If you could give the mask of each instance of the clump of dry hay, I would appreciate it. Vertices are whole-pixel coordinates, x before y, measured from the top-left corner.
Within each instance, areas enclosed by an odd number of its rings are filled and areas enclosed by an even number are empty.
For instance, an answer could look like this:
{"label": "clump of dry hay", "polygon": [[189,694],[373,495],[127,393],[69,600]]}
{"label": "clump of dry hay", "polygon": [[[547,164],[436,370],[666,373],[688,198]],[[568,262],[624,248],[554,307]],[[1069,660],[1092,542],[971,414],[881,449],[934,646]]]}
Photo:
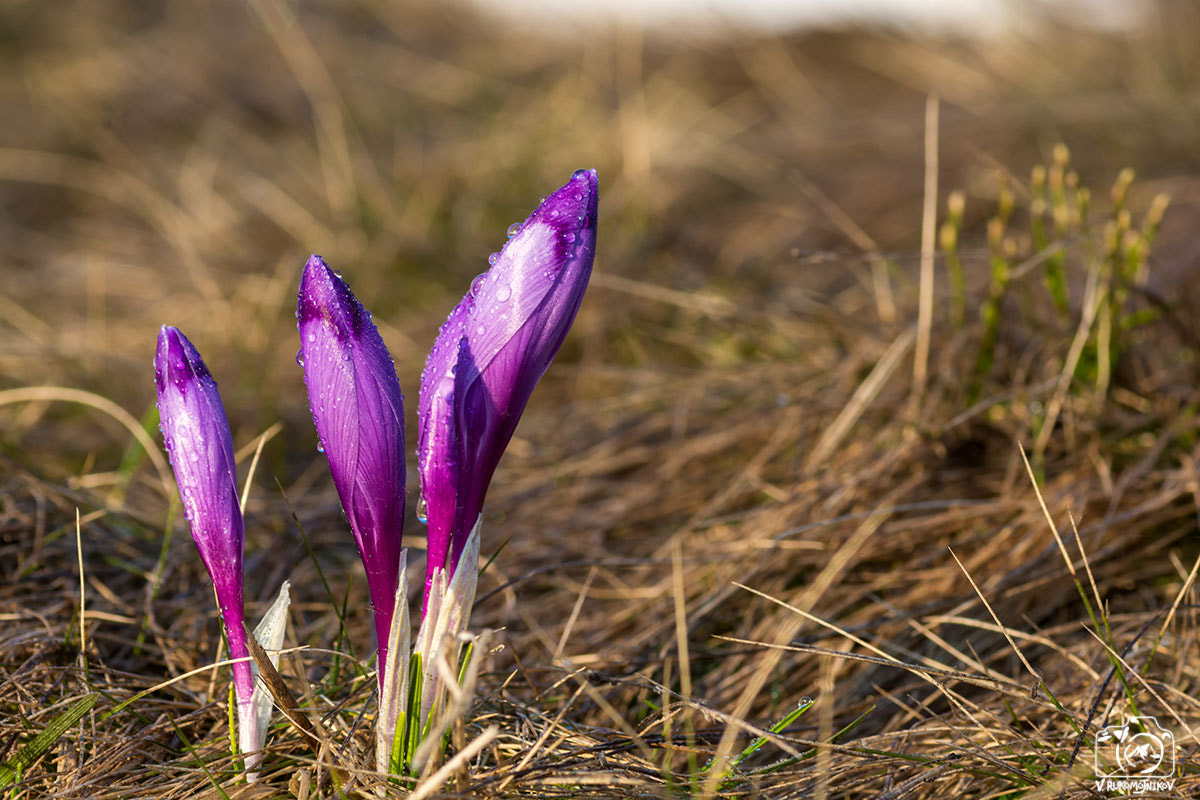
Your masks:
{"label": "clump of dry hay", "polygon": [[[1194,136],[1186,113],[1198,27],[1186,6],[1161,5],[1165,26],[1141,40],[1052,28],[993,47],[866,32],[686,45],[617,31],[559,43],[492,29],[468,12],[339,5],[305,8],[295,25],[278,4],[182,6],[160,16],[110,3],[78,3],[67,24],[37,5],[3,11],[0,29],[22,33],[0,51],[0,88],[11,109],[0,160],[5,281],[0,290],[0,389],[55,385],[85,390],[139,416],[152,406],[150,356],[159,323],[179,324],[210,355],[247,462],[262,431],[284,424],[266,447],[248,508],[247,596],[262,604],[287,575],[297,591],[289,641],[311,647],[285,659],[284,677],[328,738],[318,753],[287,722],[277,721],[260,791],[330,796],[330,780],[368,796],[370,682],[363,664],[369,621],[355,555],[306,418],[290,316],[300,264],[312,249],[349,273],[382,327],[410,393],[435,325],[536,189],[584,165],[599,167],[603,187],[598,272],[571,339],[535,397],[489,496],[485,571],[473,624],[501,630],[479,681],[479,701],[452,736],[451,755],[493,725],[498,735],[439,789],[479,797],[662,797],[677,794],[790,797],[1090,796],[1092,738],[1135,705],[1173,729],[1179,746],[1175,797],[1195,793],[1197,481],[1194,289]],[[220,649],[208,585],[158,472],[105,409],[48,394],[0,407],[0,765],[81,698],[97,694],[95,706],[19,777],[15,796],[172,798],[242,793],[228,746],[223,676],[203,670],[112,710],[147,689],[210,664]],[[1140,170],[1127,204],[1139,217],[1160,190],[1175,198],[1132,309],[1157,308],[1158,319],[1131,329],[1105,392],[1086,380],[1062,381],[1096,237],[1062,237],[1077,305],[1069,320],[1056,315],[1034,267],[1012,280],[993,364],[974,404],[970,400],[981,326],[948,324],[943,304],[935,306],[928,385],[913,399],[925,93],[941,95],[941,186],[967,189],[963,253],[974,305],[988,293],[986,233],[1000,173],[1011,171],[1017,198],[1013,248],[1029,254],[1025,174],[1062,138],[1104,215],[1106,188],[1121,166]],[[737,753],[805,697],[814,707],[721,779],[708,760]],[[1022,459],[1053,401],[1062,411],[1034,465],[1056,540]],[[86,641],[81,640],[75,511],[80,510]]]}

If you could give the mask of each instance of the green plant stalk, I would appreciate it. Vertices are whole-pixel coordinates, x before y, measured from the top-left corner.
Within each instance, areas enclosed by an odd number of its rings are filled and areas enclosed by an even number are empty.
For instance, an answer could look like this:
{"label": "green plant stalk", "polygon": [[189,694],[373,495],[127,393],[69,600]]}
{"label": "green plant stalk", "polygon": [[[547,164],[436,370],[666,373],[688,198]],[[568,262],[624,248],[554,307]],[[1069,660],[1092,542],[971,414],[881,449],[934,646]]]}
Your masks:
{"label": "green plant stalk", "polygon": [[204,761],[196,751],[194,746],[190,742],[174,719],[168,718],[169,721],[175,733],[183,743],[186,751],[195,758],[197,764],[208,780],[219,794],[222,800],[230,800],[229,796],[221,785],[215,778],[209,770]]}
{"label": "green plant stalk", "polygon": [[1065,263],[1065,253],[1062,249],[1058,249],[1047,257],[1045,264],[1044,283],[1051,296],[1058,311],[1064,318],[1069,319],[1070,314],[1069,301],[1069,293],[1066,276]]}
{"label": "green plant stalk", "polygon": [[410,685],[408,710],[406,714],[404,732],[404,759],[397,774],[408,774],[412,768],[415,760],[416,752],[422,737],[420,718],[420,711],[422,703],[423,685],[422,657],[420,653],[413,653],[410,659]]}
{"label": "green plant stalk", "polygon": [[[769,732],[777,734],[784,730],[805,713],[812,708],[814,701],[810,700],[806,703],[802,703],[769,728]],[[759,737],[740,753],[730,764],[730,769],[735,768],[756,752],[770,740],[766,737]],[[709,765],[704,768],[707,769]]]}
{"label": "green plant stalk", "polygon": [[951,291],[951,301],[950,316],[952,325],[960,330],[963,326],[965,319],[966,292],[965,287],[965,274],[957,244],[958,233],[952,222],[948,221],[943,225],[940,237],[944,260]]}
{"label": "green plant stalk", "polygon": [[[474,651],[474,642],[468,642],[465,648],[461,649],[459,655],[460,664],[458,672],[457,680],[459,687],[464,684],[471,657]],[[444,754],[450,742],[452,731],[449,727],[443,736],[442,743],[442,753]]]}
{"label": "green plant stalk", "polygon": [[238,739],[236,727],[236,700],[234,686],[231,681],[228,689],[227,710],[227,715],[228,733],[230,741],[230,748],[231,752],[235,757],[239,755]]}
{"label": "green plant stalk", "polygon": [[[804,760],[814,757],[818,751],[818,748],[813,748],[798,756],[789,757],[773,763],[750,773],[755,776],[769,774]],[[869,715],[875,710],[875,706],[871,706],[858,717],[830,737],[829,744],[835,744],[842,740],[862,724]],[[913,760],[924,760],[919,757],[914,757]],[[931,762],[935,760],[931,758],[927,760]]]}
{"label": "green plant stalk", "polygon": [[1009,279],[1009,264],[1002,254],[997,252],[992,255],[991,264],[992,278],[988,296],[979,312],[984,328],[975,366],[975,377],[969,394],[968,405],[973,405],[978,402],[982,394],[983,385],[993,366],[1001,316],[1001,304],[1006,291]]}

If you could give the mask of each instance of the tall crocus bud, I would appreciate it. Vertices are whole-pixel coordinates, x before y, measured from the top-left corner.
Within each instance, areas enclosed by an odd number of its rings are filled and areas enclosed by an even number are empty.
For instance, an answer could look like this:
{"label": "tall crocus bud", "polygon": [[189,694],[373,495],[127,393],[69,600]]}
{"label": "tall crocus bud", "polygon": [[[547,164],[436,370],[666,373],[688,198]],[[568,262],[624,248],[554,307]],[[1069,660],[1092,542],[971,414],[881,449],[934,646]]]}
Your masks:
{"label": "tall crocus bud", "polygon": [[301,342],[300,354],[314,423],[366,571],[377,636],[379,679],[383,683],[389,635],[400,574],[405,485],[403,399],[390,355],[371,318],[339,275],[329,268],[319,256],[313,255],[307,262],[299,290],[298,317]]}
{"label": "tall crocus bud", "polygon": [[[177,328],[164,326],[159,333],[155,363],[158,407],[162,431],[195,543],[213,582],[232,658],[248,659],[243,598],[243,562],[244,528],[238,500],[236,468],[231,432],[216,384],[194,346]],[[251,663],[244,659],[232,665],[238,708],[240,748],[245,753],[261,749],[265,730],[259,732],[253,708],[254,678]],[[248,756],[247,767],[252,767],[260,757]]]}
{"label": "tall crocus bud", "polygon": [[429,532],[426,603],[436,568],[455,569],[480,514],[490,480],[534,388],[561,345],[575,317],[590,276],[595,251],[598,181],[595,170],[578,170],[565,185],[544,199],[524,223],[513,226],[503,250],[489,258],[490,270],[477,278],[443,325],[427,361],[420,386],[418,461]]}

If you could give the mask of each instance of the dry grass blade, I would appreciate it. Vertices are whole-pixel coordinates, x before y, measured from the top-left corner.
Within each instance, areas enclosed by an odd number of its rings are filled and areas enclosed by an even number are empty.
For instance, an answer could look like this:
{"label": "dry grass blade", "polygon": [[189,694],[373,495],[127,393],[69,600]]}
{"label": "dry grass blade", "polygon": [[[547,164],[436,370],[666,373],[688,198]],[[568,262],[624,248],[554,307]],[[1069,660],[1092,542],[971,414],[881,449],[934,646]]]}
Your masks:
{"label": "dry grass blade", "polygon": [[[470,664],[422,780],[383,789],[489,800],[660,800],[670,798],[1094,798],[1096,733],[1130,715],[1155,716],[1178,730],[1178,772],[1166,798],[1200,795],[1200,751],[1186,731],[1200,716],[1200,613],[1197,608],[1200,408],[1197,254],[1194,98],[1200,95],[1200,18],[1186,1],[1152,0],[1144,24],[1116,31],[1025,13],[1019,31],[812,30],[774,34],[722,28],[700,39],[627,27],[511,25],[466,5],[216,0],[158,11],[119,0],[0,4],[0,94],[7,112],[0,165],[0,765],[86,697],[96,704],[9,785],[15,798],[222,798],[243,778],[229,745],[219,618],[153,426],[153,335],[165,321],[188,332],[219,382],[243,474],[245,602],[252,618],[285,579],[295,590],[288,639],[305,645],[276,689],[300,734],[276,724],[255,795],[374,797],[383,777],[363,768],[373,735],[372,617],[358,554],[313,430],[295,350],[295,288],[306,253],[318,252],[343,269],[387,342],[412,415],[430,342],[514,221],[580,166],[600,174],[599,244],[592,285],[556,360],[539,384],[487,492],[479,590],[470,628],[497,636]],[[404,533],[416,588],[425,533],[410,513]],[[281,491],[248,491],[265,473]],[[427,665],[451,673],[451,654]]]}
{"label": "dry grass blade", "polygon": [[306,740],[315,753],[320,752],[322,745],[322,738],[316,726],[300,706],[295,697],[261,645],[256,640],[251,629],[245,625],[246,643],[264,686],[270,693],[276,705],[293,726]]}
{"label": "dry grass blade", "polygon": [[19,403],[54,401],[74,403],[94,408],[110,416],[126,428],[142,448],[154,465],[166,496],[171,497],[174,491],[174,481],[166,461],[157,445],[134,418],[125,410],[105,397],[93,393],[67,387],[39,386],[0,391],[0,405]]}
{"label": "dry grass blade", "polygon": [[936,95],[930,95],[927,99],[925,113],[925,173],[922,214],[918,315],[913,380],[915,397],[918,403],[922,400],[926,387],[933,319],[934,267],[937,198],[938,192],[938,136],[940,101]]}
{"label": "dry grass blade", "polygon": [[423,800],[438,791],[444,783],[464,765],[479,755],[499,734],[499,729],[493,726],[486,729],[430,776],[421,782],[413,792],[408,795],[408,800]]}
{"label": "dry grass blade", "polygon": [[811,470],[822,464],[843,441],[853,425],[857,422],[869,404],[876,399],[883,386],[914,342],[916,332],[909,330],[899,335],[891,344],[880,358],[875,367],[854,393],[840,414],[825,431],[812,450],[806,462],[807,469]]}

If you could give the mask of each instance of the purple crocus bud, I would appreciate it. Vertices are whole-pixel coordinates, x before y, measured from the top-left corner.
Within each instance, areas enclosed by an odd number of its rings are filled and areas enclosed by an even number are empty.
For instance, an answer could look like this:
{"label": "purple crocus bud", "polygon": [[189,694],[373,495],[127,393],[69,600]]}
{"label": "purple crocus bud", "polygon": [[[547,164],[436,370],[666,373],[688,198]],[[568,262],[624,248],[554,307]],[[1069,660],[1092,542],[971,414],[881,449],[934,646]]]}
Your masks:
{"label": "purple crocus bud", "polygon": [[[237,493],[237,477],[231,433],[217,385],[194,346],[178,329],[163,325],[158,338],[155,368],[160,425],[195,543],[212,580],[233,660],[249,658],[244,622],[243,587],[244,526]],[[249,720],[254,681],[251,663],[244,659],[233,664],[234,683],[239,709],[239,735],[243,751],[260,749],[262,743]]]}
{"label": "purple crocus bud", "polygon": [[598,181],[595,170],[578,170],[565,185],[544,199],[524,223],[512,227],[503,250],[489,258],[490,270],[477,278],[443,325],[427,361],[420,387],[418,463],[429,534],[426,603],[434,570],[445,567],[453,572],[481,511],[489,482],[534,388],[561,345],[575,317],[590,276],[595,251]]}
{"label": "purple crocus bud", "polygon": [[389,634],[400,570],[405,486],[403,398],[390,355],[371,318],[339,275],[329,268],[319,256],[313,255],[307,262],[299,290],[298,317],[301,342],[300,354],[314,423],[366,571],[377,636],[379,679],[384,680]]}

